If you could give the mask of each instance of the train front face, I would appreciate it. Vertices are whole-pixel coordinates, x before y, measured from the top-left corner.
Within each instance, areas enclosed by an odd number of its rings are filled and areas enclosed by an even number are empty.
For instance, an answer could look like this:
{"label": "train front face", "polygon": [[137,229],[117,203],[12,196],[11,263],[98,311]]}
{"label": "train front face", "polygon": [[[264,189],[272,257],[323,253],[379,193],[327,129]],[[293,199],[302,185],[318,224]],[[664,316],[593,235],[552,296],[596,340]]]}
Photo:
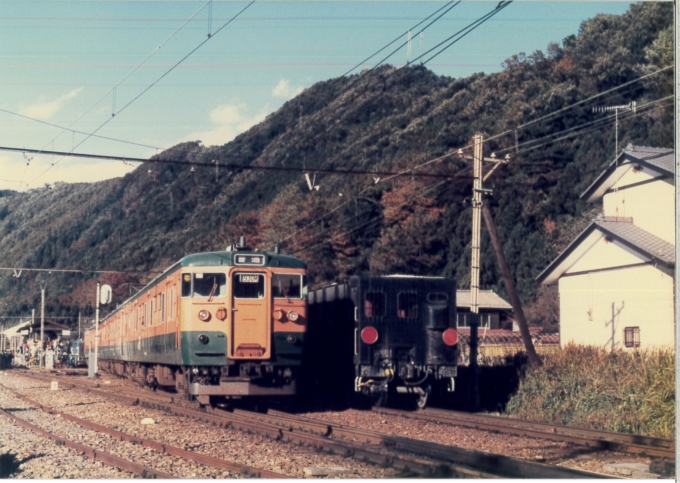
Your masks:
{"label": "train front face", "polygon": [[355,318],[355,390],[372,395],[378,400],[390,393],[412,394],[417,397],[419,406],[424,406],[431,389],[436,386],[448,391],[453,391],[457,367],[457,336],[455,321],[456,303],[454,282],[445,278],[393,276],[376,278],[350,278],[350,284],[357,289],[352,293],[356,309]]}
{"label": "train front face", "polygon": [[184,379],[188,392],[204,403],[211,397],[281,396],[292,395],[296,393],[296,379],[301,361],[307,323],[306,295],[307,291],[306,264],[297,258],[277,254],[241,250],[233,252],[215,252],[187,256],[182,260],[181,287],[181,344],[182,358],[185,369]]}

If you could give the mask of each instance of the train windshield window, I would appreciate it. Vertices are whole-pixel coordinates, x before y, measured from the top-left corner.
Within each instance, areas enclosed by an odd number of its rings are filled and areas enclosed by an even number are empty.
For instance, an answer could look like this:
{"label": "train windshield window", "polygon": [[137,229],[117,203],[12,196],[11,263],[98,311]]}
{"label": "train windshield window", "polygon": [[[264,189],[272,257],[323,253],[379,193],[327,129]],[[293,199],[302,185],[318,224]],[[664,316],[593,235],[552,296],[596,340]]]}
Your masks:
{"label": "train windshield window", "polygon": [[272,294],[274,298],[283,298],[300,299],[302,296],[302,292],[303,276],[298,274],[272,274]]}
{"label": "train windshield window", "polygon": [[397,299],[397,314],[399,319],[416,320],[418,317],[418,297],[416,293],[399,293]]}
{"label": "train windshield window", "polygon": [[226,275],[223,273],[194,273],[193,292],[193,297],[204,297],[213,298],[224,297],[226,294]]}
{"label": "train windshield window", "polygon": [[431,292],[427,294],[427,301],[432,303],[437,302],[448,302],[449,297],[447,293],[441,292]]}
{"label": "train windshield window", "polygon": [[265,279],[262,274],[250,273],[235,273],[232,282],[232,290],[234,298],[260,299],[264,297],[265,289]]}
{"label": "train windshield window", "polygon": [[385,298],[385,294],[382,292],[367,292],[365,296],[365,300],[364,307],[365,316],[370,318],[379,317],[384,317],[386,308]]}
{"label": "train windshield window", "polygon": [[183,297],[191,297],[191,284],[192,278],[191,274],[182,274],[181,295]]}

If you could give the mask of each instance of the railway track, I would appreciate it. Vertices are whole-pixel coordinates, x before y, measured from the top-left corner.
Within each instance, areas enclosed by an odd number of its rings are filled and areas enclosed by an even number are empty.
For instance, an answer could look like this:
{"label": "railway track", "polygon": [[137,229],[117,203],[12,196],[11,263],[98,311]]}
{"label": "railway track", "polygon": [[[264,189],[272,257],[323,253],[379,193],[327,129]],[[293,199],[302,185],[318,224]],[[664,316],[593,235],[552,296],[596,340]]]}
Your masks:
{"label": "railway track", "polygon": [[435,409],[427,409],[414,412],[403,411],[384,408],[373,408],[376,413],[395,415],[426,421],[467,427],[494,432],[533,437],[562,442],[570,442],[605,450],[609,450],[654,457],[675,459],[675,441],[670,439],[570,427],[545,423],[513,419],[497,416],[472,414],[454,411]]}
{"label": "railway track", "polygon": [[[265,414],[236,410],[232,413],[208,408],[200,410],[178,405],[172,396],[141,391],[127,392],[123,394],[107,389],[93,387],[92,383],[82,383],[69,378],[60,382],[63,386],[84,390],[91,394],[114,399],[124,403],[160,410],[179,416],[189,417],[223,427],[230,427],[244,431],[262,434],[276,440],[312,447],[320,451],[331,453],[401,470],[404,476],[495,478],[599,478],[608,476],[600,474],[463,449],[456,447],[368,431],[275,411]],[[50,377],[40,377],[44,382]]]}
{"label": "railway track", "polygon": [[[288,476],[275,472],[259,469],[190,451],[136,436],[76,417],[37,402],[12,389],[0,384],[0,388],[12,394],[23,401],[47,413],[75,423],[84,428],[112,436],[116,439],[122,441],[128,441],[174,457],[192,461],[204,465],[241,474],[247,477],[255,477],[272,479],[289,478]],[[15,416],[4,410],[0,409],[6,415],[12,418],[14,422],[42,436],[55,440],[58,444],[62,444],[77,450],[108,465],[120,468],[146,478],[154,478],[173,479],[178,477],[125,459],[97,449],[77,443],[61,436],[57,436]]]}

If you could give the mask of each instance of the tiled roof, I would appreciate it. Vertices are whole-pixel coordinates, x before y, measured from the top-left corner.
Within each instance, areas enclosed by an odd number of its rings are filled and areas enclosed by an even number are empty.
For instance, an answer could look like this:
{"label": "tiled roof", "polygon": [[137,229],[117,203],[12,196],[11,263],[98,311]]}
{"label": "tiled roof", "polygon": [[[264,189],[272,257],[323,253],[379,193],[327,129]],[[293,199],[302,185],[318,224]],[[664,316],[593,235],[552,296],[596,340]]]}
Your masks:
{"label": "tiled roof", "polygon": [[[486,309],[491,309],[512,310],[512,306],[507,302],[491,290],[479,290],[478,295],[478,307]],[[469,308],[471,304],[471,294],[470,290],[457,290],[456,295],[457,307],[465,307]]]}
{"label": "tiled roof", "polygon": [[629,170],[636,166],[647,168],[656,173],[656,177],[667,178],[672,178],[674,175],[675,161],[674,150],[666,148],[655,148],[635,146],[629,145],[620,153],[581,195],[580,198],[590,202],[598,200]]}
{"label": "tiled roof", "polygon": [[[640,228],[633,224],[631,218],[613,217],[598,217],[569,244],[548,267],[535,278],[539,283],[554,283],[577,260],[569,261],[570,257],[587,239],[596,240],[590,237],[598,230],[602,235],[608,236],[640,255],[641,258],[647,258],[653,263],[658,263],[668,268],[675,268],[675,247],[671,244]],[[586,246],[586,251],[590,248]]]}
{"label": "tiled roof", "polygon": [[632,223],[616,221],[613,217],[601,217],[592,222],[604,231],[618,238],[624,243],[629,244],[632,248],[636,249],[654,260],[659,260],[669,265],[673,265],[675,261],[675,247],[671,244],[640,228]]}
{"label": "tiled roof", "polygon": [[632,146],[629,146],[623,151],[640,160],[643,160],[652,165],[670,174],[674,173],[675,164],[674,153],[674,149],[662,148],[656,148]]}

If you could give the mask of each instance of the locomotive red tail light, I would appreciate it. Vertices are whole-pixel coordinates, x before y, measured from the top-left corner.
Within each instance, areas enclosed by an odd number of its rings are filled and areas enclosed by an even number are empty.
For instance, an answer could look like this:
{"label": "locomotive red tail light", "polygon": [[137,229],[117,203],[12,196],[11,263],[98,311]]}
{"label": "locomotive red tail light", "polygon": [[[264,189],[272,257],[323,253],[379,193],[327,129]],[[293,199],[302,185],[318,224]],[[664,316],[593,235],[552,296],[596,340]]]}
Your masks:
{"label": "locomotive red tail light", "polygon": [[369,345],[374,344],[378,339],[378,331],[374,327],[370,326],[366,326],[361,332],[361,340],[365,343]]}
{"label": "locomotive red tail light", "polygon": [[451,346],[455,345],[458,341],[458,334],[456,330],[449,328],[444,331],[442,335],[443,340],[446,345]]}
{"label": "locomotive red tail light", "polygon": [[201,310],[200,312],[199,310],[198,316],[200,320],[206,322],[210,319],[211,315],[209,311],[205,310]]}

